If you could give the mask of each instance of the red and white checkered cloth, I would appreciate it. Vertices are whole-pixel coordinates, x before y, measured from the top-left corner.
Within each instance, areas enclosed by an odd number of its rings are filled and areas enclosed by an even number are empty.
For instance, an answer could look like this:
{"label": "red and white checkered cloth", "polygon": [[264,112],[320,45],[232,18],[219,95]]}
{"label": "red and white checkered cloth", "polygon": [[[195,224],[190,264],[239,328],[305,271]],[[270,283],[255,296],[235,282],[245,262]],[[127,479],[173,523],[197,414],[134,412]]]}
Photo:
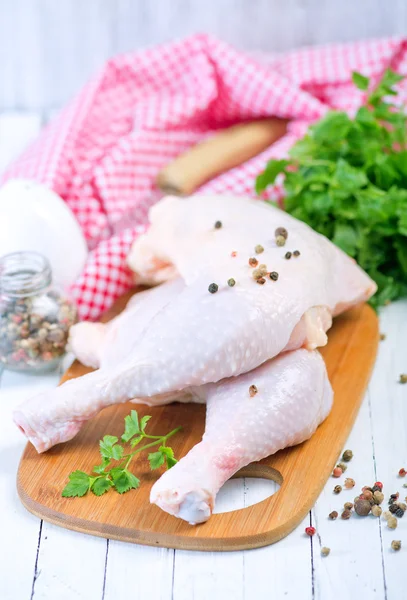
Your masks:
{"label": "red and white checkered cloth", "polygon": [[[122,55],[110,60],[100,72],[6,172],[2,180],[19,177],[32,179],[51,187],[66,201],[78,219],[91,251],[84,271],[71,289],[82,319],[95,319],[132,285],[133,278],[125,262],[131,243],[145,227],[149,207],[158,197],[153,185],[154,178],[160,169],[176,156],[220,128],[245,120],[273,116],[292,119],[287,134],[260,155],[207,183],[198,191],[254,195],[254,180],[269,158],[283,156],[295,140],[304,133],[308,125],[332,108],[354,111],[364,98],[351,82],[351,73],[354,69],[377,80],[388,66],[407,75],[407,40],[396,38],[305,49],[284,54],[254,56],[243,53],[207,35],[195,35],[184,40],[139,52]],[[400,93],[403,101],[407,100],[407,83],[401,82]]]}

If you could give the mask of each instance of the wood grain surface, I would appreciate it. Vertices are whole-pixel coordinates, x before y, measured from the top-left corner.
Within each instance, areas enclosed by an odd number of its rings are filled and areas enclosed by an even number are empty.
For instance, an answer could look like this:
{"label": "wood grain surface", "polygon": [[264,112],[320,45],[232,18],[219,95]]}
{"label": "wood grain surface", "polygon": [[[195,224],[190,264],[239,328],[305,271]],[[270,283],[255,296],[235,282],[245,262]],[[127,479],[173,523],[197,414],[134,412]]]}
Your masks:
{"label": "wood grain surface", "polygon": [[[31,444],[26,445],[19,468],[17,485],[20,498],[26,508],[39,517],[66,528],[103,537],[141,544],[193,550],[233,550],[255,548],[276,542],[293,530],[302,520],[315,502],[328,478],[352,427],[364,394],[375,359],[379,336],[377,316],[369,306],[363,304],[336,319],[330,332],[328,344],[322,351],[335,394],[333,411],[310,440],[293,448],[287,449],[241,470],[237,476],[270,478],[281,484],[280,491],[256,505],[227,513],[213,515],[208,522],[198,526],[192,526],[165,513],[149,503],[149,493],[152,485],[160,473],[150,471],[146,457],[138,459],[134,466],[134,471],[142,481],[140,488],[121,496],[112,491],[99,498],[92,495],[74,499],[62,498],[61,492],[71,471],[78,469],[89,471],[94,464],[98,464],[98,440],[107,433],[118,436],[122,433],[124,416],[129,413],[132,405],[128,403],[106,409],[86,425],[72,441],[55,447],[43,455],[38,455]],[[177,403],[161,407],[138,407],[140,415],[153,414],[150,432],[159,434],[181,424],[183,432],[171,440],[176,456],[181,457],[200,440],[204,429],[205,407],[200,405]],[[88,370],[76,361],[65,375],[63,381],[85,374]],[[106,320],[122,310],[129,296],[122,298],[106,316]]]}

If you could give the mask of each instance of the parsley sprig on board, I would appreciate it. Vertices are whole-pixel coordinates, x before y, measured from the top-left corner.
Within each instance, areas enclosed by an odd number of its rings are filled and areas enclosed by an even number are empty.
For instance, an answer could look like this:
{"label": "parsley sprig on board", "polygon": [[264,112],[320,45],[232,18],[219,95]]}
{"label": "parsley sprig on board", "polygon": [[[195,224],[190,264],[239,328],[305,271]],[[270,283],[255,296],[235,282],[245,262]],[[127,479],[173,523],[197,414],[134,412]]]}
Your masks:
{"label": "parsley sprig on board", "polygon": [[370,300],[373,306],[378,307],[407,294],[407,117],[404,109],[389,100],[398,94],[394,86],[404,78],[388,69],[378,85],[369,93],[370,80],[357,72],[353,73],[353,83],[366,93],[366,101],[351,119],[345,112],[330,111],[321,120],[310,127],[307,134],[292,147],[288,160],[271,160],[256,180],[256,190],[259,194],[275,182],[278,175],[284,174],[285,210],[326,236],[357,261],[378,284],[378,293]]}
{"label": "parsley sprig on board", "polygon": [[[63,497],[82,497],[90,491],[99,497],[111,488],[112,488],[121,494],[139,487],[140,481],[129,469],[132,459],[138,454],[157,445],[159,449],[149,454],[148,459],[152,470],[165,465],[168,469],[175,465],[177,461],[171,447],[167,446],[167,440],[182,429],[179,427],[162,436],[155,436],[145,433],[146,426],[151,417],[146,415],[139,420],[137,410],[132,410],[130,415],[125,417],[125,430],[120,440],[136,450],[126,453],[124,446],[119,444],[117,436],[105,435],[99,444],[102,463],[93,467],[92,475],[79,470],[72,472],[69,476],[69,481],[62,492]],[[149,442],[141,445],[142,442]]]}

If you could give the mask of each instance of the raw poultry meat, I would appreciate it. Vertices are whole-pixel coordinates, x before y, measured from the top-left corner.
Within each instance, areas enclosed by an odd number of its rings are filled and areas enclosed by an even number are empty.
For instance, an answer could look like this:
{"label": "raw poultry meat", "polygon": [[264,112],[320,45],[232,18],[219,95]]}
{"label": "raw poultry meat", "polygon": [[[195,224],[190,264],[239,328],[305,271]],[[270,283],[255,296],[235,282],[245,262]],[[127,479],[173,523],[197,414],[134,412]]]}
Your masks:
{"label": "raw poultry meat", "polygon": [[[134,305],[135,319],[125,315],[110,328],[88,325],[89,340],[92,326],[96,346],[105,349],[92,355],[92,345],[76,352],[94,365],[102,365],[98,371],[66,383],[55,390],[40,395],[22,405],[15,413],[15,420],[40,453],[57,443],[71,439],[85,421],[107,405],[135,398],[147,402],[170,401],[182,390],[248,372],[282,352],[304,346],[311,349],[326,343],[325,331],[330,327],[332,316],[370,297],[376,286],[354,262],[326,239],[282,211],[263,202],[234,197],[196,196],[188,199],[166,198],[151,209],[151,228],[134,245],[128,262],[144,280],[156,282],[180,277],[157,293],[150,309],[148,299]],[[247,263],[259,243],[265,248],[258,257],[268,270],[278,272],[278,281],[268,280],[260,286],[253,277],[253,268]],[[285,248],[277,246],[274,231],[279,226],[289,231]],[[213,282],[219,285],[218,293],[210,294],[207,286]],[[233,276],[237,285],[229,287],[227,282]],[[285,254],[296,250],[300,252],[298,256]],[[213,227],[216,221],[221,221],[221,228]],[[72,341],[75,348],[75,328]]]}
{"label": "raw poultry meat", "polygon": [[[295,351],[284,353],[249,373],[198,388],[193,392],[207,401],[206,429],[202,441],[173,467],[164,473],[151,490],[150,501],[169,513],[194,524],[206,521],[211,515],[216,495],[222,485],[242,467],[292,445],[300,443],[309,438],[328,414],[331,408],[333,395],[322,357],[318,352],[300,349]],[[250,385],[255,385],[258,391],[252,398],[249,393]]]}

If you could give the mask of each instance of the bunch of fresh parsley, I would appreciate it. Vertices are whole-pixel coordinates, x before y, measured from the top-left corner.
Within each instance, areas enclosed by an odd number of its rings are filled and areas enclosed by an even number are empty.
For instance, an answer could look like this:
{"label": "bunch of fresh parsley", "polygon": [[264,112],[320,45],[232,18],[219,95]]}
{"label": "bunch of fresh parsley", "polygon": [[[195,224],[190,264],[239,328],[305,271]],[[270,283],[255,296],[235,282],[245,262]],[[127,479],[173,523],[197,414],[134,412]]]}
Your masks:
{"label": "bunch of fresh parsley", "polygon": [[398,95],[395,86],[403,77],[388,69],[378,85],[369,94],[370,80],[357,72],[353,73],[353,83],[367,94],[366,101],[351,119],[345,112],[332,111],[310,127],[308,133],[292,147],[288,160],[271,160],[256,180],[256,190],[259,194],[276,181],[277,176],[284,173],[285,210],[326,236],[357,261],[377,283],[378,291],[371,301],[373,306],[378,307],[407,294],[407,119],[404,109],[391,102],[390,97]]}
{"label": "bunch of fresh parsley", "polygon": [[[179,427],[164,435],[158,436],[149,435],[145,431],[146,426],[151,417],[146,415],[139,420],[137,410],[132,410],[130,415],[125,417],[125,429],[120,441],[129,444],[131,448],[138,448],[126,454],[124,446],[119,445],[117,436],[105,435],[99,444],[102,463],[94,467],[91,475],[79,470],[70,473],[68,483],[62,492],[63,497],[81,497],[91,490],[98,497],[113,487],[120,494],[139,487],[140,481],[129,469],[132,459],[141,452],[158,445],[158,450],[148,454],[151,469],[156,469],[165,464],[168,469],[175,465],[177,461],[174,457],[173,449],[166,445],[167,440],[182,429]],[[152,440],[146,444],[138,446],[144,440]]]}

